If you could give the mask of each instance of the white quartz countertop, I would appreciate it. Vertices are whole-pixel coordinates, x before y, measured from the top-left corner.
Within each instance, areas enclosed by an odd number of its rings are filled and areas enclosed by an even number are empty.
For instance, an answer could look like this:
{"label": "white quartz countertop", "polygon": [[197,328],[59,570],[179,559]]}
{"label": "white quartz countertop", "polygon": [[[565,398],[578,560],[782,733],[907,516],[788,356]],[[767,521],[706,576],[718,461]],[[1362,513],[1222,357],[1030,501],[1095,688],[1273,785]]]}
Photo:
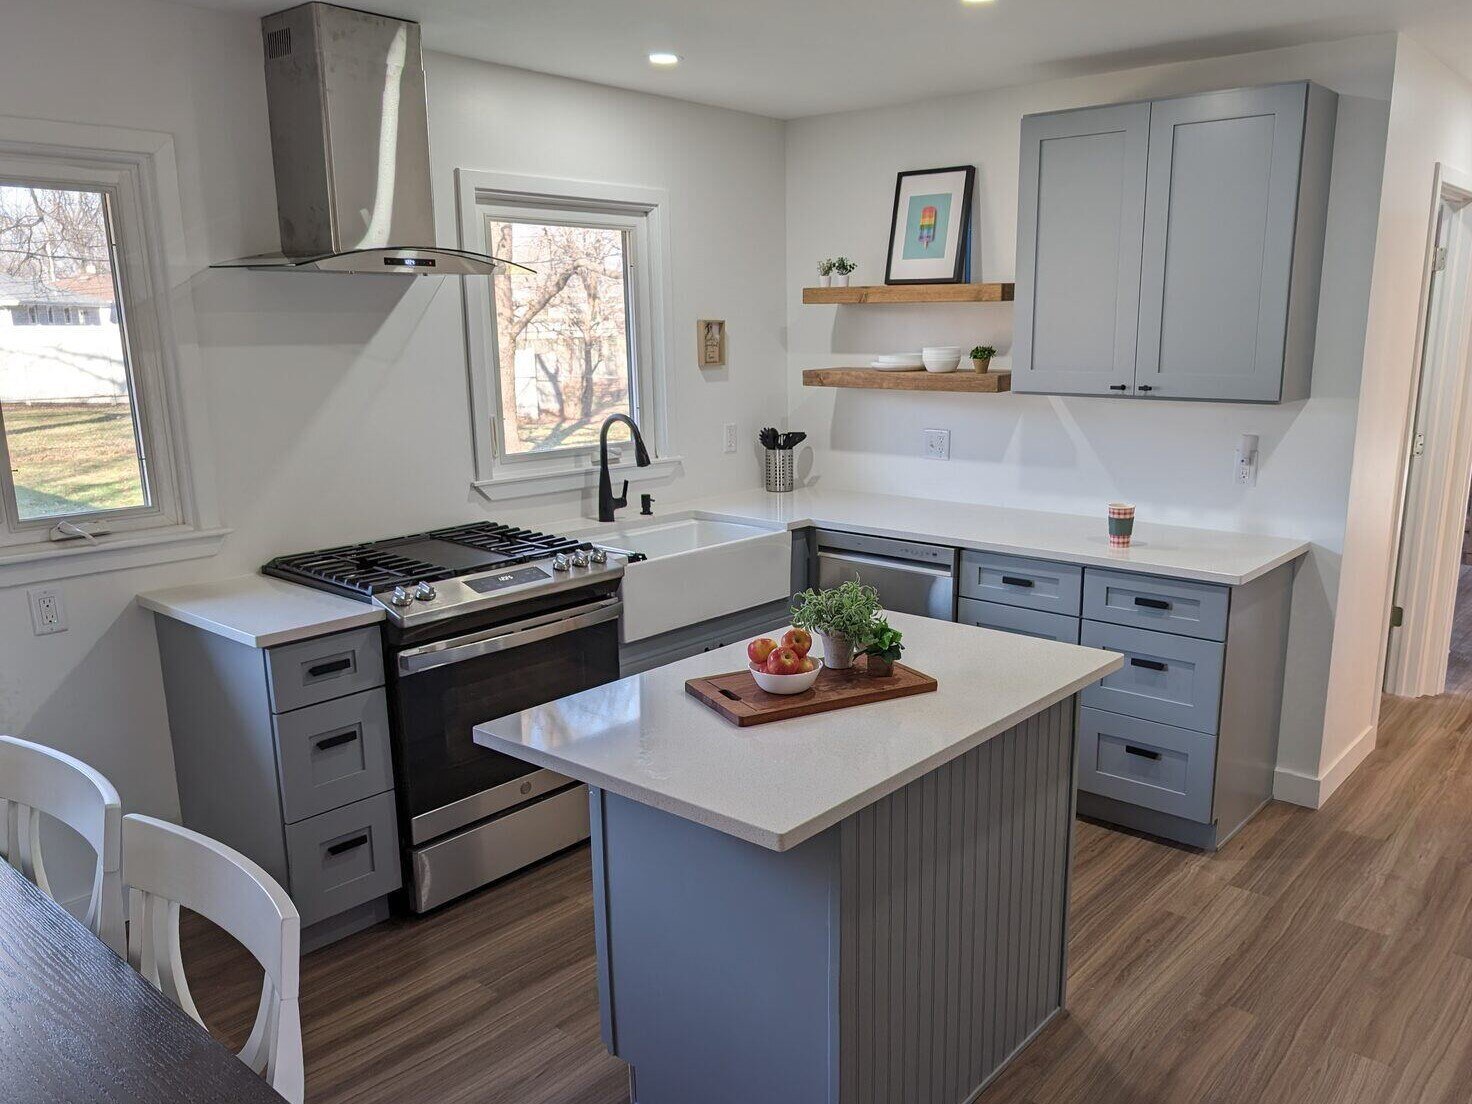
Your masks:
{"label": "white quartz countertop", "polygon": [[375,606],[263,575],[247,575],[211,582],[183,586],[139,594],[136,600],[145,608],[246,645],[263,648],[383,621],[383,611]]}
{"label": "white quartz countertop", "polygon": [[476,742],[773,850],[786,850],[1121,667],[1119,654],[908,615],[889,614],[889,622],[904,633],[904,662],[938,679],[937,691],[741,729],[686,693],[685,680],[737,670],[746,665],[745,641],[476,726]]}
{"label": "white quartz countertop", "polygon": [[1243,585],[1307,553],[1310,543],[1297,539],[1157,524],[1137,519],[1130,549],[1110,548],[1103,505],[1097,517],[907,497],[812,488],[779,495],[756,490],[683,502],[676,508],[718,519],[800,528],[810,526],[1056,560],[1229,585]]}

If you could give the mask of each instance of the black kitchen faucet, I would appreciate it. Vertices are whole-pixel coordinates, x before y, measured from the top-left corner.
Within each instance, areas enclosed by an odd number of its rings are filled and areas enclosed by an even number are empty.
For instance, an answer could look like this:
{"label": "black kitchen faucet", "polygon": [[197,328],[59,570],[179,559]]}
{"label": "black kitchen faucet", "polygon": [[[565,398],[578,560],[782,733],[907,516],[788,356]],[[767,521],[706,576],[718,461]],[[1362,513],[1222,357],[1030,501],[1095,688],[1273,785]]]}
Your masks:
{"label": "black kitchen faucet", "polygon": [[598,519],[601,523],[614,521],[616,509],[627,507],[628,481],[624,480],[621,494],[618,498],[613,497],[609,468],[607,435],[613,424],[621,422],[629,427],[635,448],[635,459],[637,467],[647,467],[651,462],[637,424],[627,415],[616,413],[606,418],[602,425],[600,433],[600,471],[598,497]]}

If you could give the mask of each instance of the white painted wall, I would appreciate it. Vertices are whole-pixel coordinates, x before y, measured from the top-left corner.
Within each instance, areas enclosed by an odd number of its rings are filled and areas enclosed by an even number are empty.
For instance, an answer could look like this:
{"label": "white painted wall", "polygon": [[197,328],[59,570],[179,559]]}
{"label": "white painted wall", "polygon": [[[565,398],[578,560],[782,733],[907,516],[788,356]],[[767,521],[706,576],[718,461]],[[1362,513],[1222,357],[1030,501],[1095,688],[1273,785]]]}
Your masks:
{"label": "white painted wall", "polygon": [[[787,134],[787,277],[790,425],[811,434],[811,476],[827,486],[867,487],[951,499],[1099,514],[1110,499],[1134,500],[1142,517],[1180,524],[1304,537],[1315,545],[1296,578],[1280,765],[1291,772],[1318,773],[1335,600],[1338,592],[1366,315],[1395,48],[1394,36],[1379,36],[1065,80],[791,122]],[[968,163],[979,170],[973,279],[1013,279],[1020,118],[1029,113],[1307,77],[1341,93],[1312,396],[1308,401],[1277,406],[1169,403],[1019,396],[935,396],[802,388],[800,368],[866,362],[872,353],[912,350],[923,344],[995,344],[1001,368],[1009,364],[1013,308],[1009,304],[864,308],[802,306],[799,289],[814,282],[815,260],[844,252],[860,262],[856,282],[882,282],[896,171]],[[1241,488],[1232,481],[1233,448],[1244,431],[1262,437],[1258,486]],[[942,463],[920,457],[922,428],[952,430],[952,460]]]}
{"label": "white painted wall", "polygon": [[1414,380],[1419,369],[1413,353],[1422,319],[1420,299],[1433,200],[1433,173],[1438,160],[1466,173],[1472,172],[1472,86],[1411,39],[1401,37],[1397,54],[1356,435],[1341,587],[1338,599],[1324,741],[1314,770],[1324,799],[1374,747],[1388,630]]}
{"label": "white painted wall", "polygon": [[[64,634],[33,638],[23,588],[0,589],[0,730],[33,737],[87,759],[114,780],[129,809],[177,816],[177,800],[152,620],[131,602],[137,591],[250,571],[274,554],[513,512],[484,502],[470,487],[472,468],[460,284],[452,279],[403,279],[203,271],[209,262],[275,249],[278,243],[258,23],[253,19],[147,0],[7,0],[0,44],[0,113],[170,132],[176,142],[202,368],[197,387],[209,412],[222,522],[236,529],[221,554],[209,560],[81,577],[60,583],[72,627]],[[655,186],[670,192],[675,326],[690,359],[672,367],[669,384],[671,450],[686,457],[684,475],[651,490],[662,500],[756,485],[755,429],[781,418],[784,305],[779,281],[784,193],[782,124],[772,120],[429,54],[430,135],[440,241],[455,242],[453,169],[467,167]],[[727,319],[730,367],[702,373],[694,364],[694,319]],[[579,496],[516,503],[515,517],[533,522],[580,514]],[[723,456],[714,424],[737,421],[744,450]]]}

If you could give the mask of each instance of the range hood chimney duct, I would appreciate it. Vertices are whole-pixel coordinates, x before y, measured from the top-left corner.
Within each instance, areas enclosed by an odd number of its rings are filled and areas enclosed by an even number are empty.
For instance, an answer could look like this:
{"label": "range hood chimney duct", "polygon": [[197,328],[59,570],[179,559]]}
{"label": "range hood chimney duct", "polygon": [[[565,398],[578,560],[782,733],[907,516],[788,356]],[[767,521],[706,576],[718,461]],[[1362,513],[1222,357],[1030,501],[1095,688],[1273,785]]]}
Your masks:
{"label": "range hood chimney duct", "polygon": [[313,1],[262,19],[266,83],[282,251],[213,266],[258,269],[356,273],[490,275],[522,267],[487,255],[435,246],[424,75],[419,24]]}

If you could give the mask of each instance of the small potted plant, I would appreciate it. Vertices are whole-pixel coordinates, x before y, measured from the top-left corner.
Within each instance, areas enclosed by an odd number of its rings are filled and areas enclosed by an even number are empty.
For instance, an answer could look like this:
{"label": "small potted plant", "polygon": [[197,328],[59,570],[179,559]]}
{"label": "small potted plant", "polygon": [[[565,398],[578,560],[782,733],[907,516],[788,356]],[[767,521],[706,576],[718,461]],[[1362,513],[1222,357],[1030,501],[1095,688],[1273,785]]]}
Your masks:
{"label": "small potted plant", "polygon": [[849,286],[849,276],[858,266],[856,262],[844,256],[833,259],[833,286],[844,287]]}
{"label": "small potted plant", "polygon": [[978,345],[971,350],[970,355],[974,370],[983,374],[988,371],[991,359],[996,353],[995,347],[987,345]]}
{"label": "small potted plant", "polygon": [[872,626],[870,637],[862,652],[866,659],[867,672],[872,677],[892,677],[894,663],[900,658],[903,648],[901,641],[902,633],[892,628],[882,616]]}
{"label": "small potted plant", "polygon": [[836,261],[830,258],[818,261],[817,268],[820,279],[820,286],[825,287],[831,287],[833,280],[833,273],[836,266]]}
{"label": "small potted plant", "polygon": [[879,596],[876,588],[851,580],[829,589],[804,591],[793,600],[792,621],[794,627],[809,631],[818,638],[823,650],[823,665],[831,669],[846,669],[852,667],[855,651],[867,647],[873,627],[880,618]]}

